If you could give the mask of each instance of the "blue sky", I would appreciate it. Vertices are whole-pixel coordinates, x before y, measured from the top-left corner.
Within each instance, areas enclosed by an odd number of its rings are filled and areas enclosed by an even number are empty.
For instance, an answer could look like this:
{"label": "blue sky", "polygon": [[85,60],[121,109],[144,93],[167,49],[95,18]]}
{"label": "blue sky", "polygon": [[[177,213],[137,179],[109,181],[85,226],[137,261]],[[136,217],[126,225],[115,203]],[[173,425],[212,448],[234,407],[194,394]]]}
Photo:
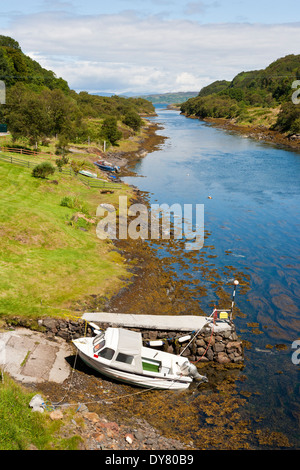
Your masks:
{"label": "blue sky", "polygon": [[269,0],[196,0],[192,1],[184,0],[116,0],[109,1],[95,0],[65,0],[58,1],[44,0],[12,0],[2,3],[0,25],[7,24],[8,19],[17,14],[32,14],[44,11],[68,11],[79,15],[116,14],[128,11],[138,12],[141,16],[157,15],[166,19],[175,19],[190,18],[204,23],[225,22],[259,22],[267,24],[289,22],[293,22],[299,20],[300,9],[298,0],[287,0],[283,1]]}
{"label": "blue sky", "polygon": [[0,34],[11,36],[19,42],[24,52],[67,80],[73,89],[93,92],[138,93],[198,90],[217,79],[232,79],[239,71],[263,68],[283,55],[300,53],[300,0],[247,0],[84,0],[31,0],[27,1],[11,0],[0,4]]}

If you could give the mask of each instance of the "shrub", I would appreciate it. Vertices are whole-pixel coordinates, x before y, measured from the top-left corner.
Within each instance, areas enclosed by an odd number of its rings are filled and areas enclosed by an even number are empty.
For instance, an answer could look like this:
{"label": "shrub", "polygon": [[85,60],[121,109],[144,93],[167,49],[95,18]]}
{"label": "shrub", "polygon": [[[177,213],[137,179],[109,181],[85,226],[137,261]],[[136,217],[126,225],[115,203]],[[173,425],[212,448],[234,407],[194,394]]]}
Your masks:
{"label": "shrub", "polygon": [[76,161],[72,160],[70,164],[72,169],[76,174],[81,170],[82,170],[85,164],[85,162],[83,161]]}
{"label": "shrub", "polygon": [[69,158],[64,156],[63,156],[60,158],[56,159],[56,164],[60,172],[62,171],[62,168],[63,166],[68,164],[69,160]]}
{"label": "shrub", "polygon": [[89,213],[89,209],[87,205],[84,201],[82,201],[76,196],[66,196],[62,198],[60,205],[72,209],[76,209],[84,213],[84,214],[88,214]]}
{"label": "shrub", "polygon": [[51,163],[47,162],[42,162],[34,167],[32,172],[32,176],[38,178],[45,178],[50,175],[54,174],[55,170],[55,169]]}

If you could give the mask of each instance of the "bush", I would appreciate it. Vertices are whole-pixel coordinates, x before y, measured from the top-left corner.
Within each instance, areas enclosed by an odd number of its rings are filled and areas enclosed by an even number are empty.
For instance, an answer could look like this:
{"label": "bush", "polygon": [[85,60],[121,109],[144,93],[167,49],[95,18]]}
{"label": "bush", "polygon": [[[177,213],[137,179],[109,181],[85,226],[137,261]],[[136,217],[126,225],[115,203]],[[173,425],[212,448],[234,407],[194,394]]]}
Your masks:
{"label": "bush", "polygon": [[63,166],[68,164],[69,158],[64,156],[63,156],[60,158],[56,159],[56,164],[60,172],[62,171],[62,168]]}
{"label": "bush", "polygon": [[76,209],[84,213],[84,214],[88,214],[89,213],[89,209],[86,203],[78,198],[77,196],[64,196],[61,201],[60,205],[64,207],[67,207],[71,209]]}
{"label": "bush", "polygon": [[33,168],[32,175],[33,177],[40,178],[45,178],[50,175],[54,174],[55,170],[55,169],[51,163],[47,162],[42,162]]}
{"label": "bush", "polygon": [[85,162],[83,161],[78,161],[72,160],[70,164],[72,169],[76,174],[81,170],[82,170],[85,164]]}

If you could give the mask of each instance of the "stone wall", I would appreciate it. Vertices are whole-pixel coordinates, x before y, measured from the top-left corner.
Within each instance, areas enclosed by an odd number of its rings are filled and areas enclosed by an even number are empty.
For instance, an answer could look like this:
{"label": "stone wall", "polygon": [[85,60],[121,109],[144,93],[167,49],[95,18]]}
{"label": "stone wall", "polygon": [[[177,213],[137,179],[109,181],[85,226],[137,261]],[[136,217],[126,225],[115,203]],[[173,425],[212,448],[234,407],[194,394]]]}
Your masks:
{"label": "stone wall", "polygon": [[[149,346],[149,342],[156,341],[163,341],[163,346],[155,346],[156,349],[162,349],[168,352],[176,354],[181,354],[192,361],[205,362],[213,361],[221,364],[232,363],[239,363],[244,360],[242,342],[237,335],[233,323],[230,329],[215,332],[209,327],[204,328],[188,346],[190,339],[180,343],[180,338],[185,337],[189,334],[184,332],[139,329],[137,327],[133,330],[142,332],[143,341],[144,345]],[[58,336],[63,338],[68,341],[85,335],[90,337],[93,333],[92,328],[84,321],[63,320],[51,318],[47,318],[38,321],[39,325],[44,331],[47,336]],[[119,326],[106,323],[99,324],[99,329],[105,329],[109,326]],[[191,333],[192,338],[196,333]]]}

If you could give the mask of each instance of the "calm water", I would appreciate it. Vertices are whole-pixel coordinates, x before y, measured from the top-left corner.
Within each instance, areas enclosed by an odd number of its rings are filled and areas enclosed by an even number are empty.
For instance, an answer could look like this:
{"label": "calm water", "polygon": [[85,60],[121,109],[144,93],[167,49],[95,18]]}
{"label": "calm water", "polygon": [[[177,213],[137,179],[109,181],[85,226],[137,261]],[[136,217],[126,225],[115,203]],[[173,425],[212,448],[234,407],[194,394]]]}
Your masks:
{"label": "calm water", "polygon": [[[167,138],[160,148],[139,162],[135,169],[139,177],[125,178],[127,182],[149,192],[151,203],[184,204],[204,204],[204,220],[207,237],[203,249],[199,251],[212,253],[211,266],[217,270],[227,291],[231,293],[231,282],[235,273],[244,273],[250,288],[243,296],[237,291],[236,301],[243,315],[235,319],[238,334],[250,344],[245,351],[245,367],[243,372],[247,377],[247,389],[252,393],[248,400],[248,409],[262,414],[272,430],[282,432],[289,436],[296,447],[300,444],[299,365],[292,363],[292,342],[300,338],[300,262],[299,257],[300,235],[300,154],[280,149],[221,130],[196,120],[186,118],[175,111],[157,107],[158,116],[153,119],[164,127],[159,133]],[[204,311],[211,313],[211,302],[215,297],[215,289],[206,281],[207,296],[199,298],[199,304]],[[184,275],[180,270],[179,275],[201,279],[201,275],[189,261]],[[181,250],[177,256],[185,256]]]}

